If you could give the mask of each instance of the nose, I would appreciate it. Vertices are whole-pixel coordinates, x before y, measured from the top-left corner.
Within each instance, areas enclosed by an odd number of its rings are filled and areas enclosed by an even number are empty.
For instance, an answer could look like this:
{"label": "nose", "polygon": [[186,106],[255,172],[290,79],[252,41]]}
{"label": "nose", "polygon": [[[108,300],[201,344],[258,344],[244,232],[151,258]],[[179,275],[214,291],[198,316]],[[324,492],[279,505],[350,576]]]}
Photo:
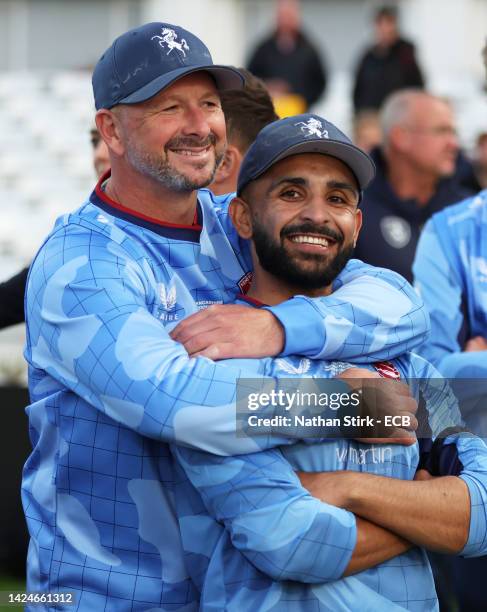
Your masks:
{"label": "nose", "polygon": [[332,206],[329,205],[321,194],[317,194],[308,199],[305,205],[300,212],[300,216],[303,221],[310,222],[316,225],[329,224],[333,222]]}
{"label": "nose", "polygon": [[182,132],[183,134],[197,136],[202,139],[207,138],[211,131],[207,115],[203,109],[196,105],[188,108],[185,114],[185,120]]}

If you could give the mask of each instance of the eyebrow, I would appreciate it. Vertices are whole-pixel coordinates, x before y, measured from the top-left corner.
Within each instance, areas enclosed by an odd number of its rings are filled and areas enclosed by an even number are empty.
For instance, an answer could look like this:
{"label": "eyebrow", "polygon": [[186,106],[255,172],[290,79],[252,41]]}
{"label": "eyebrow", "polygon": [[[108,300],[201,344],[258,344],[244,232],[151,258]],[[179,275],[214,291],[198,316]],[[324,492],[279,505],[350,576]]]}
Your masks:
{"label": "eyebrow", "polygon": [[309,184],[307,180],[301,177],[280,177],[271,183],[267,191],[267,194],[270,194],[274,189],[280,185],[285,183],[297,185],[301,186]]}
{"label": "eyebrow", "polygon": [[[219,98],[219,94],[217,90],[213,90],[215,91],[209,89],[209,90],[203,92],[197,99],[201,99],[211,97],[215,97]],[[165,101],[163,102],[170,101],[178,101],[183,97],[185,97],[177,93],[170,93],[161,99]]]}
{"label": "eyebrow", "polygon": [[[271,193],[274,189],[280,185],[285,183],[290,184],[302,186],[306,186],[309,182],[307,180],[301,177],[282,177],[277,179],[271,183],[267,191],[267,194]],[[360,196],[359,192],[353,184],[346,182],[332,180],[327,182],[326,186],[330,189],[340,189],[349,191],[358,199]]]}
{"label": "eyebrow", "polygon": [[332,180],[327,183],[327,187],[334,189],[341,189],[351,191],[358,199],[359,197],[359,192],[356,187],[352,184],[346,182],[334,181]]}

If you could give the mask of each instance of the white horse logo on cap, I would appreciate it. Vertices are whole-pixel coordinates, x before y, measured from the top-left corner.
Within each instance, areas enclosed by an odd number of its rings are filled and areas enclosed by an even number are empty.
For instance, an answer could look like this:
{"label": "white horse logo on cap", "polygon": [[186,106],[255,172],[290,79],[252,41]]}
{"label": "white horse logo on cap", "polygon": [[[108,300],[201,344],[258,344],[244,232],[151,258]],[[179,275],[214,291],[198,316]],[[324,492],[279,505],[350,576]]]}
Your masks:
{"label": "white horse logo on cap", "polygon": [[313,117],[306,122],[299,122],[294,125],[297,126],[301,126],[301,131],[305,133],[306,136],[316,136],[320,138],[329,138],[328,130],[323,129],[322,122],[317,119]]}
{"label": "white horse logo on cap", "polygon": [[167,45],[168,50],[166,55],[169,55],[173,49],[177,49],[180,52],[185,56],[186,56],[185,50],[189,51],[189,47],[185,39],[181,39],[181,42],[177,42],[177,36],[176,32],[172,29],[168,28],[163,28],[161,34],[163,35],[156,35],[152,37],[151,36],[151,40],[158,39],[158,43],[163,49]]}

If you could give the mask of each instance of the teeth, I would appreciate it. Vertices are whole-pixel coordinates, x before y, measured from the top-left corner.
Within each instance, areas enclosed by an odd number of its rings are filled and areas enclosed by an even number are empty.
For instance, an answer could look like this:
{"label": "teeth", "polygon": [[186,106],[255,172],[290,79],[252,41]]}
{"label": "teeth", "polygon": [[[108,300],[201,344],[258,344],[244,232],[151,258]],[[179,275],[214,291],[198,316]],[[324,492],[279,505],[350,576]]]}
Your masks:
{"label": "teeth", "polygon": [[323,237],[310,236],[306,235],[297,235],[290,237],[291,241],[299,243],[316,244],[324,247],[328,247],[329,243],[327,239]]}
{"label": "teeth", "polygon": [[181,155],[188,156],[198,156],[203,154],[207,152],[207,149],[195,151],[194,150],[182,149],[174,149],[173,152],[174,152]]}

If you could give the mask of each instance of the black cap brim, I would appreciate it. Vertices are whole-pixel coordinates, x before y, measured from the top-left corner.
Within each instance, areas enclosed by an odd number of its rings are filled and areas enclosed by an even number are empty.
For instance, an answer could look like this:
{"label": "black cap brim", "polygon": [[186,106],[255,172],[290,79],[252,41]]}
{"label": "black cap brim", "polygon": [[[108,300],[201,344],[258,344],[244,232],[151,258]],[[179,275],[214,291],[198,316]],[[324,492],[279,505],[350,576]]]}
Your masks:
{"label": "black cap brim", "polygon": [[143,87],[122,99],[117,103],[124,104],[133,104],[145,101],[153,97],[161,91],[176,81],[187,75],[197,72],[207,72],[214,78],[217,89],[220,91],[231,89],[242,89],[244,85],[244,77],[239,71],[232,67],[217,65],[194,65],[174,70],[158,77]]}

